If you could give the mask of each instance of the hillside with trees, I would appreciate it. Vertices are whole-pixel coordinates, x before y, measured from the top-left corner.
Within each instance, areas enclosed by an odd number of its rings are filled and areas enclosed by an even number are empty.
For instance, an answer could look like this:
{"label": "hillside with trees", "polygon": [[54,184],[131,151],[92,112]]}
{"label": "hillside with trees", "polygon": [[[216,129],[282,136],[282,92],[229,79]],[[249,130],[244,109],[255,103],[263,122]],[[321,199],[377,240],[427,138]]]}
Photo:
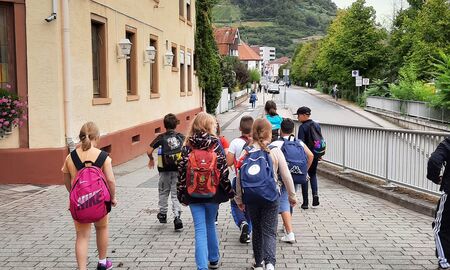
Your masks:
{"label": "hillside with trees", "polygon": [[277,48],[277,57],[284,56],[292,56],[297,44],[301,42],[305,38],[311,36],[324,36],[327,28],[336,15],[337,7],[331,0],[279,0],[275,1],[271,0],[218,0],[213,10],[213,21],[216,26],[230,26],[239,27],[242,39],[251,45],[259,45],[272,46]]}

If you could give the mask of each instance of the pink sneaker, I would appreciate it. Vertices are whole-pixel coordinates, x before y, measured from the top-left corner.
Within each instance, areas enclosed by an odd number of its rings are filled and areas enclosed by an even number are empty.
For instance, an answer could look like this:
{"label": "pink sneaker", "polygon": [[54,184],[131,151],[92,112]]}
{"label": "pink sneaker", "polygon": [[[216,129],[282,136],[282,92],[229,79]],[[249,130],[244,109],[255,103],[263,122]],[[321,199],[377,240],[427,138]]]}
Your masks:
{"label": "pink sneaker", "polygon": [[104,264],[98,263],[97,268],[97,270],[109,270],[113,269],[113,265],[111,260],[109,259],[107,259],[106,264]]}

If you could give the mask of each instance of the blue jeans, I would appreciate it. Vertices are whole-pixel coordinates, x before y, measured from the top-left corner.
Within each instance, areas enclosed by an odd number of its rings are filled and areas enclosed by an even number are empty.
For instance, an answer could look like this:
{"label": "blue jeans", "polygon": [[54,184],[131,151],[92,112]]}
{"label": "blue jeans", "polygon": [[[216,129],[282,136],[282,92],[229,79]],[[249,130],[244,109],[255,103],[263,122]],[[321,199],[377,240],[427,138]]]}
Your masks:
{"label": "blue jeans", "polygon": [[219,260],[219,241],[216,233],[215,220],[219,205],[214,203],[197,203],[189,205],[193,217],[195,232],[195,258],[198,270],[208,270],[208,262],[215,262]]}
{"label": "blue jeans", "polygon": [[232,198],[230,201],[231,209],[231,213],[236,225],[240,228],[241,225],[244,221],[248,223],[249,227],[249,234],[251,233],[252,229],[252,225],[250,217],[248,211],[243,212],[243,211],[240,210],[236,203]]}

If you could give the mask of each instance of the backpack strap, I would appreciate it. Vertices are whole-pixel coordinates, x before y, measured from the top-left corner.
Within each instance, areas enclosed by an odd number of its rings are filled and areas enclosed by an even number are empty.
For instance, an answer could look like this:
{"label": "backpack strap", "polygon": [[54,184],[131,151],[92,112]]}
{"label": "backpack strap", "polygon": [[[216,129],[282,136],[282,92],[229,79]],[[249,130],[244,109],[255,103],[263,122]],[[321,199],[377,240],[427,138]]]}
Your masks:
{"label": "backpack strap", "polygon": [[95,166],[99,168],[103,168],[102,167],[108,156],[108,153],[107,152],[102,150],[96,160],[93,164]]}
{"label": "backpack strap", "polygon": [[76,150],[77,149],[73,150],[70,154],[72,160],[75,166],[78,171],[84,168],[85,166],[85,165],[80,159],[76,151]]}

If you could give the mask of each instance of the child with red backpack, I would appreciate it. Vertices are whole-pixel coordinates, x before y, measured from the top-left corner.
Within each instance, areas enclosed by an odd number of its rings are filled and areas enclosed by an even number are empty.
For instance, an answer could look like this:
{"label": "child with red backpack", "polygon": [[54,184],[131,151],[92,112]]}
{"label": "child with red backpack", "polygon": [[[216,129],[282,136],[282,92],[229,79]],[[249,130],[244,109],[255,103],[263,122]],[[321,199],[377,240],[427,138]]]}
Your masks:
{"label": "child with red backpack", "polygon": [[159,203],[158,201],[159,211],[157,217],[160,223],[167,223],[168,199],[170,194],[172,202],[172,210],[174,217],[174,227],[175,231],[181,231],[183,228],[183,224],[181,218],[181,208],[176,196],[176,186],[178,175],[178,163],[181,158],[181,150],[185,139],[184,135],[175,131],[176,128],[179,122],[175,115],[170,113],[165,116],[163,121],[166,132],[159,135],[151,142],[147,154],[149,158],[148,168],[153,169],[155,165],[153,154],[154,149],[158,149],[158,169],[160,177],[159,182]]}
{"label": "child with red backpack", "polygon": [[276,261],[276,232],[278,220],[278,214],[280,194],[280,188],[278,185],[278,175],[281,175],[281,180],[286,188],[290,205],[294,207],[297,202],[293,180],[283,154],[279,148],[269,146],[272,138],[272,126],[267,119],[255,119],[252,129],[253,142],[250,146],[245,148],[238,165],[239,169],[236,185],[236,195],[235,200],[240,209],[249,211],[253,227],[252,242],[253,250],[255,261],[253,268],[259,270],[274,270]]}
{"label": "child with red backpack", "polygon": [[70,194],[70,211],[74,221],[76,232],[76,242],[75,246],[78,269],[82,270],[86,270],[88,247],[91,229],[91,224],[94,223],[97,240],[97,247],[99,255],[99,261],[97,266],[97,270],[108,270],[113,268],[112,261],[106,258],[108,243],[108,214],[112,206],[117,206],[117,201],[115,195],[115,180],[112,168],[112,161],[106,152],[96,148],[99,138],[99,131],[96,125],[92,122],[88,122],[82,126],[79,136],[82,146],[74,150],[67,156],[62,169],[65,185]]}
{"label": "child with red backpack", "polygon": [[184,205],[189,205],[193,217],[195,233],[195,258],[198,270],[217,269],[219,266],[219,241],[216,233],[215,218],[220,203],[225,202],[234,196],[230,181],[228,179],[228,172],[225,154],[219,140],[215,135],[216,129],[216,121],[213,116],[201,111],[194,119],[182,150],[182,156],[178,167],[179,173],[177,186],[178,190],[177,195],[180,202]]}

